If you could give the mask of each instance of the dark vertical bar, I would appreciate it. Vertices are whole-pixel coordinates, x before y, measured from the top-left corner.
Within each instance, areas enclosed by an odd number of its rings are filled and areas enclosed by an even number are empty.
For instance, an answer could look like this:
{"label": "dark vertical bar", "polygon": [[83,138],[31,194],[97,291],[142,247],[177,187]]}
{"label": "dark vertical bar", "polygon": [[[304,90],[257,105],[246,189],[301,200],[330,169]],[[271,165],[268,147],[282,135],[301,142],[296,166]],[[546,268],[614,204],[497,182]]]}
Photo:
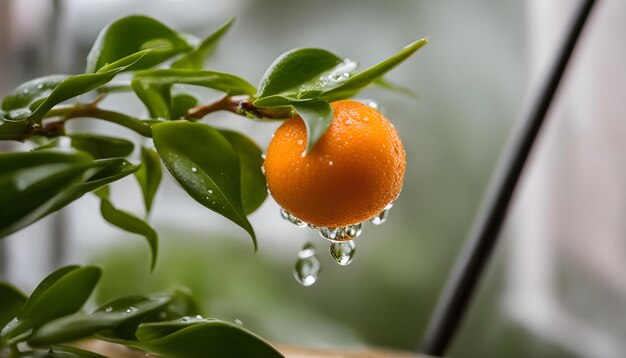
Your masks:
{"label": "dark vertical bar", "polygon": [[493,177],[480,211],[469,234],[467,241],[455,264],[429,323],[421,350],[424,354],[439,356],[444,354],[464,317],[481,276],[493,250],[521,173],[556,92],[560,81],[585,23],[596,0],[584,0],[580,5],[545,80],[530,105],[520,126],[515,133],[507,154],[499,164],[498,170]]}

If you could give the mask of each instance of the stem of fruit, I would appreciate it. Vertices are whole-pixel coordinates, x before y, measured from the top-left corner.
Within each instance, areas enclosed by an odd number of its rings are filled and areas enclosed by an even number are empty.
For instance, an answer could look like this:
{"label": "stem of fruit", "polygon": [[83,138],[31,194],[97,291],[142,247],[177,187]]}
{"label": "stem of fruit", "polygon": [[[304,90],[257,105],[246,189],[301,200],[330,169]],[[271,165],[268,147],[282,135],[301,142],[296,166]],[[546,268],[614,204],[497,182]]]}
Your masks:
{"label": "stem of fruit", "polygon": [[219,111],[228,111],[240,115],[256,119],[261,119],[280,120],[290,118],[293,114],[291,108],[284,107],[270,108],[265,108],[255,107],[249,96],[229,96],[227,95],[218,100],[191,108],[187,113],[187,117],[200,119],[211,113]]}

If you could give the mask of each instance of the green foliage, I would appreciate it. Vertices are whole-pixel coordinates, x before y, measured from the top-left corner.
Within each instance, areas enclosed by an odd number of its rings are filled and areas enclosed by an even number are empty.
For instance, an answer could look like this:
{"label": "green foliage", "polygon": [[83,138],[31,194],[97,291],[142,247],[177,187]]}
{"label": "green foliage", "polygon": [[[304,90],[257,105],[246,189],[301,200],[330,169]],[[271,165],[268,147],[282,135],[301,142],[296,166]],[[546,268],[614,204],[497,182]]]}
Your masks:
{"label": "green foliage", "polygon": [[[123,344],[150,353],[177,357],[226,356],[233,354],[244,356],[283,357],[270,344],[236,324],[214,319],[206,319],[198,315],[197,306],[186,289],[176,289],[171,292],[142,296],[125,296],[109,301],[90,313],[79,312],[100,278],[101,269],[90,266],[69,266],[57,270],[42,281],[28,299],[9,285],[0,283],[0,301],[7,304],[1,306],[0,313],[3,320],[8,322],[1,331],[0,354],[7,348],[11,348],[17,357],[101,357],[95,353],[62,345],[84,338],[99,339]],[[17,345],[26,343],[31,350],[18,352]]]}
{"label": "green foliage", "polygon": [[141,164],[139,168],[135,173],[135,176],[141,188],[143,196],[146,213],[149,213],[152,207],[152,203],[158,189],[162,176],[162,171],[160,158],[154,150],[143,147],[141,149]]}
{"label": "green foliage", "polygon": [[256,235],[243,210],[242,197],[240,159],[235,149],[230,143],[219,131],[205,124],[186,122],[164,122],[153,126],[153,137],[155,146],[166,167],[172,175],[191,197],[204,206],[220,214],[234,222],[248,232],[252,238],[256,249]]}
{"label": "green foliage", "polygon": [[[108,185],[134,173],[142,193],[147,218],[162,177],[161,162],[192,199],[243,228],[257,246],[255,232],[247,217],[261,205],[267,196],[265,178],[261,169],[263,162],[259,146],[243,134],[196,122],[208,114],[222,110],[253,119],[285,119],[297,112],[304,120],[307,130],[306,153],[310,152],[331,123],[333,116],[330,102],[351,97],[370,84],[405,93],[409,91],[383,80],[383,75],[407,59],[426,43],[426,39],[415,42],[389,58],[361,72],[356,73],[357,63],[321,49],[307,48],[292,50],[282,55],[268,68],[257,89],[244,79],[236,75],[204,69],[204,63],[233,24],[234,19],[229,20],[196,45],[188,43],[190,36],[177,32],[158,21],[144,16],[128,16],[112,22],[99,34],[88,56],[85,74],[52,75],[30,80],[4,96],[0,112],[0,140],[33,141],[38,147],[31,152],[0,153],[0,239],[60,209],[91,191],[101,198],[101,213],[106,221],[126,231],[144,236],[150,246],[153,269],[156,261],[158,243],[156,231],[138,215],[118,209],[108,200]],[[191,323],[175,321],[183,312],[197,310],[182,290],[170,295],[166,304],[153,297],[128,298],[112,303],[113,312],[74,313],[83,305],[100,274],[99,269],[70,267],[57,271],[45,280],[27,301],[15,289],[0,285],[0,326],[10,320],[2,331],[2,345],[26,341],[33,345],[47,346],[94,334],[158,354],[181,356],[200,356],[210,349],[217,355],[280,356],[271,346],[238,326],[215,320],[202,320]],[[123,126],[146,138],[153,138],[156,150],[140,147],[141,164],[132,165],[135,144],[128,140],[95,133],[66,133],[66,121],[93,118]],[[143,118],[98,107],[104,96],[132,93],[148,108],[149,118]],[[52,352],[38,351],[21,352],[19,356],[88,357],[94,354],[62,346],[54,346]],[[211,103],[199,103],[198,99],[178,85],[202,86],[222,92],[225,96]],[[125,315],[120,309],[131,301],[141,313]],[[147,323],[157,311],[170,323]],[[130,82],[112,82],[121,72],[130,72]],[[133,336],[137,327],[145,340]]]}

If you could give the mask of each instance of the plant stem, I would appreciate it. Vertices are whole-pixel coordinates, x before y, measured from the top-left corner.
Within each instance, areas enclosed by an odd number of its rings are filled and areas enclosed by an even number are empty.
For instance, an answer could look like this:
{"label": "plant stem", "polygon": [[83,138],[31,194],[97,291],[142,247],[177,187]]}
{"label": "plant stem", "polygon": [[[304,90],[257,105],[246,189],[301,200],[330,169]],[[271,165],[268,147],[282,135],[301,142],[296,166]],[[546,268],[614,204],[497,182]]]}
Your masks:
{"label": "plant stem", "polygon": [[251,118],[262,119],[277,119],[277,120],[289,118],[293,115],[291,108],[279,107],[281,108],[261,108],[254,106],[252,102],[248,96],[224,96],[222,98],[207,104],[197,106],[191,109],[187,112],[187,116],[193,118],[202,118],[211,113],[223,110]]}
{"label": "plant stem", "polygon": [[95,118],[118,124],[134,131],[143,136],[148,137],[152,136],[150,125],[142,120],[117,112],[106,110],[99,108],[94,105],[80,106],[76,106],[59,108],[49,111],[46,117],[61,117],[60,121],[51,122],[41,127],[43,129],[34,133],[49,136],[58,135],[58,131],[56,130],[56,126],[63,126],[64,122],[70,119],[77,118]]}

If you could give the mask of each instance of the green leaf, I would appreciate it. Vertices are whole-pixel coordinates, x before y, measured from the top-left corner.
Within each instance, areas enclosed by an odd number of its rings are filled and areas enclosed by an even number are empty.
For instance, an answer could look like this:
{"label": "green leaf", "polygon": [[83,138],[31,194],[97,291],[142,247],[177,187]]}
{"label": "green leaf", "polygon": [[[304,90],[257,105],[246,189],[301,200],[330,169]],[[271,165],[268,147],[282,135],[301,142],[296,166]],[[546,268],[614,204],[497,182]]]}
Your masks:
{"label": "green leaf", "polygon": [[18,357],[23,358],[107,358],[100,355],[92,352],[69,346],[62,346],[53,346],[46,350],[38,350],[23,352],[19,353]]}
{"label": "green leaf", "polygon": [[307,102],[311,102],[315,100],[312,98],[302,98],[302,99],[287,95],[273,95],[265,97],[254,99],[254,106],[263,108],[266,107],[281,107],[293,105],[298,103]]}
{"label": "green leaf", "polygon": [[186,117],[188,110],[196,106],[198,102],[196,98],[190,95],[186,94],[180,94],[172,96],[171,103],[171,116],[173,119],[182,118]]}
{"label": "green leaf", "polygon": [[133,173],[139,168],[120,158],[105,159],[93,161],[90,156],[83,152],[66,152],[57,150],[48,149],[30,152],[0,153],[0,167],[4,169],[0,177],[0,190],[3,194],[0,198],[0,237],[3,237],[24,227],[63,207],[88,192]]}
{"label": "green leaf", "polygon": [[99,34],[87,58],[87,67],[86,72],[90,73],[95,72],[107,64],[111,63],[142,50],[153,49],[141,63],[137,63],[124,70],[135,70],[154,66],[180,53],[192,49],[178,33],[154,19],[144,16],[129,16],[117,20],[109,24]]}
{"label": "green leaf", "polygon": [[242,206],[240,178],[241,169],[238,154],[230,143],[219,131],[205,124],[185,122],[165,122],[153,125],[153,138],[156,149],[168,170],[188,194],[202,205],[226,217],[247,231],[251,236],[256,250],[256,239],[254,231],[246,216]]}
{"label": "green leaf", "polygon": [[2,110],[9,112],[11,111],[29,109],[35,103],[47,98],[55,87],[64,80],[68,78],[68,75],[49,75],[51,76],[40,77],[29,81],[22,84],[9,93],[4,99],[2,103]]}
{"label": "green leaf", "polygon": [[69,342],[84,338],[105,330],[114,331],[115,336],[125,339],[135,339],[135,331],[140,323],[148,316],[162,309],[170,300],[169,296],[163,295],[154,297],[132,296],[119,298],[104,305],[91,314],[80,313],[59,318],[47,323],[35,330],[28,340],[28,344],[35,347],[46,346],[60,343]]}
{"label": "green leaf", "polygon": [[0,140],[9,140],[22,141],[26,138],[29,133],[29,123],[26,121],[12,122],[14,121],[7,121],[3,119],[4,113],[0,110]]}
{"label": "green leaf", "polygon": [[143,196],[146,212],[149,213],[151,209],[153,200],[155,196],[162,178],[162,174],[161,161],[158,155],[154,150],[143,147],[141,149],[141,155],[142,161],[139,169],[135,172],[135,176],[141,188]]}
{"label": "green leaf", "polygon": [[3,237],[28,225],[49,213],[57,201],[63,197],[63,192],[83,180],[86,173],[91,167],[91,158],[86,154],[81,152],[67,153],[58,151],[42,150],[43,151],[6,153],[0,154],[0,168],[4,168],[0,177],[0,223],[0,237]]}
{"label": "green leaf", "polygon": [[17,316],[21,308],[26,301],[27,297],[22,293],[14,287],[8,284],[4,283],[0,283],[0,327],[4,327],[7,323]]}
{"label": "green leaf", "polygon": [[426,37],[409,45],[393,56],[349,78],[336,87],[332,89],[323,92],[320,96],[330,102],[351,97],[355,95],[362,89],[388,72],[407,59],[420,48],[427,44],[428,40]]}
{"label": "green leaf", "polygon": [[257,98],[261,98],[282,93],[312,80],[316,80],[321,74],[333,68],[341,63],[342,59],[326,50],[314,48],[304,48],[289,51],[280,56],[271,64],[260,83]]}
{"label": "green leaf", "polygon": [[172,64],[171,68],[201,69],[203,66],[205,59],[209,57],[214,51],[219,41],[230,28],[236,18],[233,17],[221,26],[206,38],[194,49],[184,54]]}
{"label": "green leaf", "polygon": [[158,236],[156,232],[147,222],[131,213],[126,211],[115,208],[107,199],[101,197],[101,202],[100,209],[102,217],[111,224],[123,230],[144,236],[148,242],[151,252],[151,270],[154,270],[156,259],[158,252]]}
{"label": "green leaf", "polygon": [[312,150],[319,139],[324,134],[331,123],[333,118],[333,110],[329,103],[324,101],[314,101],[310,102],[306,102],[294,104],[293,107],[303,120],[306,126],[307,134],[307,145],[305,154],[308,154]]}
{"label": "green leaf", "polygon": [[[249,357],[266,358],[284,357],[278,351],[267,342],[253,333],[236,324],[217,320],[199,320],[195,322],[191,322],[184,328],[185,322],[175,321],[170,324],[174,332],[159,338],[142,341],[138,344],[138,347],[162,356],[183,358],[190,357]],[[165,323],[158,323],[154,324],[142,324],[138,330],[145,338],[152,335],[145,330],[152,328],[162,330],[168,329]],[[174,329],[179,327],[183,329]]]}
{"label": "green leaf", "polygon": [[69,77],[60,82],[44,99],[37,102],[40,103],[36,108],[29,108],[33,112],[28,116],[22,116],[18,119],[23,120],[27,119],[38,124],[49,110],[59,103],[95,89],[104,84],[109,82],[120,72],[139,62],[143,57],[149,53],[149,49],[141,52],[135,53],[106,66],[96,73],[80,74]]}
{"label": "green leaf", "polygon": [[213,71],[180,69],[156,69],[154,70],[148,70],[138,71],[132,82],[132,86],[137,95],[144,103],[148,109],[152,118],[173,118],[171,106],[172,101],[171,96],[171,87],[175,84],[188,84],[211,88],[221,91],[229,95],[241,95],[246,94],[251,95],[255,93],[256,89],[250,83],[239,77],[230,74]]}
{"label": "green leaf", "polygon": [[131,154],[134,148],[134,144],[130,141],[124,139],[91,134],[72,134],[65,136],[66,139],[62,139],[63,137],[56,137],[40,147],[36,148],[36,150],[55,148],[59,147],[60,141],[68,139],[69,143],[73,148],[87,152],[95,159],[100,159],[118,157],[125,157]]}
{"label": "green leaf", "polygon": [[93,266],[67,266],[56,271],[44,279],[37,287],[28,299],[17,316],[3,328],[0,334],[3,340],[7,340],[23,333],[32,328],[36,328],[51,320],[77,312],[83,305],[90,295],[101,275],[101,269]]}
{"label": "green leaf", "polygon": [[252,140],[240,133],[228,130],[220,130],[220,132],[230,143],[238,154],[240,163],[241,173],[241,196],[244,213],[248,215],[255,211],[264,201],[267,196],[267,189],[265,177],[262,171],[263,160],[261,149]]}
{"label": "green leaf", "polygon": [[173,289],[170,295],[171,298],[168,304],[162,310],[157,317],[159,321],[167,321],[186,316],[193,316],[195,317],[201,314],[201,311],[196,301],[195,301],[189,288],[181,286]]}

